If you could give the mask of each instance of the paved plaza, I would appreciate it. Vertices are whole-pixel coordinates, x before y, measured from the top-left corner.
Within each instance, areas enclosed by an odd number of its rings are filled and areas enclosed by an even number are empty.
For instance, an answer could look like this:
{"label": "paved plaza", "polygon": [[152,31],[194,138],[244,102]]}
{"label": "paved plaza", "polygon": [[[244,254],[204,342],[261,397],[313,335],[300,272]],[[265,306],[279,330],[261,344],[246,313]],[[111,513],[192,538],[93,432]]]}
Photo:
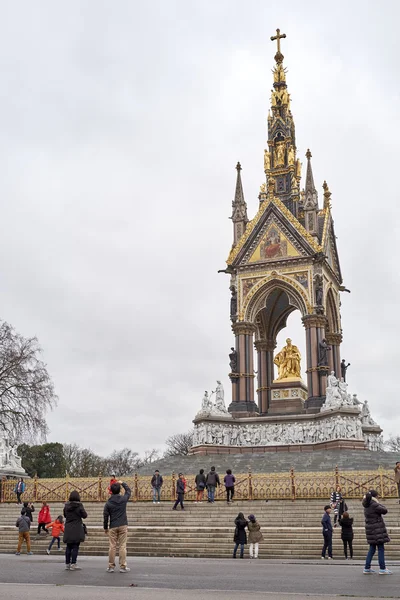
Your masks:
{"label": "paved plaza", "polygon": [[80,561],[82,572],[64,572],[62,556],[20,556],[0,555],[0,596],[12,600],[27,596],[28,585],[30,600],[45,600],[54,598],[57,586],[57,600],[123,599],[128,597],[137,600],[161,599],[166,600],[201,599],[210,591],[215,591],[219,598],[243,599],[244,593],[252,600],[260,600],[270,596],[277,600],[302,600],[311,595],[313,599],[332,600],[337,597],[374,598],[395,598],[399,597],[400,563],[389,565],[393,572],[392,576],[363,575],[361,561],[347,562],[339,560],[323,563],[319,561],[280,561],[222,560],[167,558],[136,558],[128,561],[132,571],[128,574],[106,574],[107,561],[105,557],[83,557]]}

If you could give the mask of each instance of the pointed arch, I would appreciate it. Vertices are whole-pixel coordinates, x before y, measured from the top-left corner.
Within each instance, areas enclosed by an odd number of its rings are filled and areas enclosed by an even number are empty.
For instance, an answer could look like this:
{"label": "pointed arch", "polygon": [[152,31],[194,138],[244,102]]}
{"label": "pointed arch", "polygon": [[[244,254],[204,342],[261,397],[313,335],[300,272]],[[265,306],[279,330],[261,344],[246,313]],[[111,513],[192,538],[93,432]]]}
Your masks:
{"label": "pointed arch", "polygon": [[331,287],[327,292],[326,297],[326,305],[327,327],[327,332],[332,333],[341,333],[340,318],[338,308],[334,296],[332,289]]}
{"label": "pointed arch", "polygon": [[300,286],[296,284],[293,280],[288,277],[281,275],[275,273],[269,277],[262,280],[252,288],[251,292],[247,296],[245,304],[243,308],[243,320],[253,323],[255,323],[257,314],[266,306],[267,299],[273,291],[278,289],[284,292],[288,299],[288,305],[286,311],[286,318],[291,312],[297,308],[303,317],[312,311],[307,296]]}

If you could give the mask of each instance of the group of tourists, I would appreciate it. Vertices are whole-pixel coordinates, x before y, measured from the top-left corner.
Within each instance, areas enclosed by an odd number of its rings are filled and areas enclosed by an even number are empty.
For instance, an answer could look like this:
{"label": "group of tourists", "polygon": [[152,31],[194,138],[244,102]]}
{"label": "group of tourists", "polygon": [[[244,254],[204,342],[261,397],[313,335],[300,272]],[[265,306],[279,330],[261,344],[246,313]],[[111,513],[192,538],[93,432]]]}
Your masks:
{"label": "group of tourists", "polygon": [[[88,531],[83,521],[88,516],[77,491],[72,491],[63,510],[63,514],[52,520],[49,505],[44,501],[38,514],[38,522],[37,535],[40,536],[42,529],[47,536],[51,533],[51,540],[46,551],[49,555],[56,541],[58,551],[61,551],[61,533],[65,546],[65,561],[67,570],[81,570],[77,563],[80,545],[85,539]],[[128,523],[126,510],[131,491],[126,482],[118,481],[113,473],[108,488],[109,498],[104,507],[104,532],[109,538],[109,563],[107,571],[111,573],[115,571],[116,550],[119,546],[119,570],[122,574],[128,571],[126,554]],[[330,503],[325,506],[321,523],[324,542],[321,554],[321,560],[332,559],[332,541],[335,528],[340,527],[345,560],[353,560],[353,519],[350,514],[340,486],[331,492]],[[372,558],[378,550],[379,574],[385,575],[392,574],[386,567],[385,560],[384,545],[390,541],[383,517],[388,512],[386,507],[380,502],[378,492],[372,489],[363,498],[366,536],[369,547],[364,569],[365,574],[376,573],[371,567]],[[244,547],[248,542],[250,558],[258,558],[259,544],[263,539],[260,525],[253,514],[246,519],[240,511],[234,521],[235,526],[233,558],[235,559],[240,546],[240,558],[244,558]],[[25,541],[28,556],[32,554],[31,549],[30,531],[35,508],[32,503],[20,501],[25,489],[25,485],[21,477],[15,488],[18,504],[23,504],[20,515],[16,522],[19,532],[18,543],[16,555],[20,555],[22,546]],[[216,489],[222,484],[214,465],[206,476],[202,468],[195,477],[196,495],[195,503],[201,503],[206,490],[208,503],[214,503]],[[177,510],[178,505],[184,510],[184,497],[188,485],[183,473],[179,473],[176,485],[176,499],[172,510]],[[223,481],[226,492],[226,500],[228,504],[233,503],[235,479],[231,469],[227,469]],[[160,504],[163,478],[157,469],[151,479],[153,491],[153,502]],[[400,461],[395,466],[395,479],[400,497]],[[334,516],[333,525],[331,518],[332,510]]]}
{"label": "group of tourists", "polygon": [[[61,533],[65,547],[65,569],[69,571],[81,570],[77,563],[81,543],[85,541],[87,529],[83,520],[87,518],[87,513],[81,501],[78,491],[72,491],[69,496],[69,501],[64,504],[63,515],[59,515],[54,522],[51,518],[49,505],[44,501],[38,516],[38,528],[37,535],[40,536],[42,529],[47,536],[51,532],[51,540],[46,551],[49,556],[55,542],[57,542],[57,549],[61,552]],[[110,496],[104,507],[103,515],[104,519],[103,525],[105,534],[109,536],[109,564],[106,572],[113,573],[116,567],[115,562],[117,547],[119,548],[119,573],[126,573],[130,571],[127,565],[127,553],[126,549],[127,543],[128,523],[126,510],[128,501],[131,495],[131,491],[127,484],[121,481],[117,481],[114,476],[114,480],[110,485],[108,489]],[[21,513],[16,522],[19,532],[18,543],[16,555],[20,556],[23,543],[25,542],[28,555],[32,555],[30,534],[31,524],[33,520],[34,505],[24,501]],[[121,488],[125,491],[121,495]]]}
{"label": "group of tourists", "polygon": [[[195,477],[195,483],[196,497],[195,504],[203,502],[204,492],[207,491],[207,500],[210,504],[215,502],[215,496],[217,489],[221,486],[221,481],[216,469],[213,465],[206,476],[202,468]],[[187,482],[183,473],[179,473],[176,483],[176,499],[172,509],[176,511],[179,504],[184,511],[184,499],[187,488]],[[153,503],[161,504],[161,492],[163,484],[163,477],[157,469],[151,478],[151,486],[153,490]],[[231,504],[233,501],[235,485],[235,477],[232,473],[232,469],[227,469],[223,481],[225,488],[227,504]]]}
{"label": "group of tourists", "polygon": [[[371,568],[372,559],[377,549],[378,551],[379,574],[384,575],[389,575],[393,573],[387,568],[385,563],[384,544],[390,542],[383,516],[388,512],[386,507],[378,500],[379,496],[377,490],[369,490],[363,498],[362,503],[364,508],[365,528],[367,542],[369,545],[369,550],[367,555],[363,572],[365,574],[371,574],[377,572]],[[348,560],[353,558],[353,518],[350,517],[347,505],[343,497],[341,487],[338,485],[331,495],[331,502],[324,507],[324,513],[321,522],[324,541],[321,555],[321,559],[332,559],[332,541],[334,528],[340,525],[345,559]],[[330,513],[333,509],[334,515],[334,524],[332,525]],[[325,556],[328,551],[328,557]]]}

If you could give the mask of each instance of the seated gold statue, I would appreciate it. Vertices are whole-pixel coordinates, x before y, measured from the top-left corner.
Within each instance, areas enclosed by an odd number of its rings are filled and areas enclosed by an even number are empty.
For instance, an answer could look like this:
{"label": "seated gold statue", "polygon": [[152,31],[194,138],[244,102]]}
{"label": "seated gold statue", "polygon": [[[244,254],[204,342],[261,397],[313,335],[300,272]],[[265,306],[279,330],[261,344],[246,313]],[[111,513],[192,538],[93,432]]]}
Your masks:
{"label": "seated gold statue", "polygon": [[275,357],[274,364],[278,366],[278,376],[277,380],[280,380],[288,378],[300,378],[300,364],[301,356],[297,347],[293,345],[289,337],[286,341],[286,345]]}

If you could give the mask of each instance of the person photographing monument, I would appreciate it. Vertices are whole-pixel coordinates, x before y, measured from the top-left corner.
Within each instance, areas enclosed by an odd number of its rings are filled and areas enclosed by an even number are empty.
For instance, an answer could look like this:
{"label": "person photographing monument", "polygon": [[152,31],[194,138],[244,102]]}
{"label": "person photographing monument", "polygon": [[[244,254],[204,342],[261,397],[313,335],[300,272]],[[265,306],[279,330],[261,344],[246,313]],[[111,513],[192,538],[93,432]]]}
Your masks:
{"label": "person photographing monument", "polygon": [[[120,573],[126,573],[131,570],[127,566],[127,553],[126,549],[128,528],[128,522],[126,510],[128,501],[131,495],[131,490],[125,482],[119,481],[111,485],[111,495],[104,507],[104,533],[109,536],[109,563],[107,572],[112,573],[115,571],[115,561],[117,544],[119,547],[119,569]],[[125,492],[122,496],[120,493],[121,485]]]}

